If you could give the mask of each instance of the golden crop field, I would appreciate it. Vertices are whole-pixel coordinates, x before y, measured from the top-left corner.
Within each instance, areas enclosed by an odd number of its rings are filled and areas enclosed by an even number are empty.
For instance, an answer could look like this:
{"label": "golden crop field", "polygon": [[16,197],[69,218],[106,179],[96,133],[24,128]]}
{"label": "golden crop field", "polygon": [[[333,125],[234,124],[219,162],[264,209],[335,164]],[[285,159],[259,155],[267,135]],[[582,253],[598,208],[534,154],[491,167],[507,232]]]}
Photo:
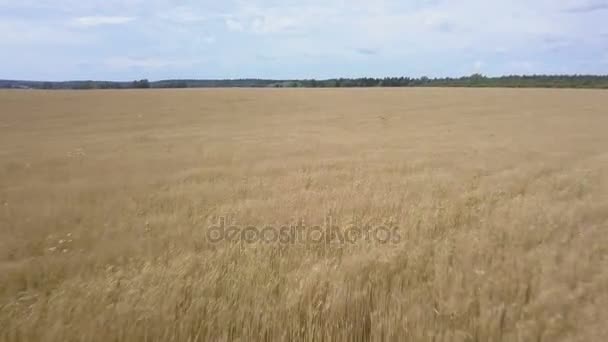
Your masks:
{"label": "golden crop field", "polygon": [[320,340],[465,341],[603,341],[608,333],[608,92],[591,90],[411,89],[298,89],[74,91],[0,91],[0,338],[5,341],[181,341]]}

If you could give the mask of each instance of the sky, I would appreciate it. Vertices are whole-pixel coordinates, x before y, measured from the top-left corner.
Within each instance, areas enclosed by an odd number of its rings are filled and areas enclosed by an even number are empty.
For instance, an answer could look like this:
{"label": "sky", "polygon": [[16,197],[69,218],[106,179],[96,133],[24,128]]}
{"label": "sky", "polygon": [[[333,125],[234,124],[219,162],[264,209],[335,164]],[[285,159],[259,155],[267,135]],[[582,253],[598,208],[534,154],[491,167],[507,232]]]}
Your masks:
{"label": "sky", "polygon": [[0,0],[0,79],[53,80],[114,80],[190,78],[269,78],[273,79],[394,76],[429,77],[458,76],[480,73],[490,76],[512,74],[608,74],[608,0],[357,0],[198,0]]}

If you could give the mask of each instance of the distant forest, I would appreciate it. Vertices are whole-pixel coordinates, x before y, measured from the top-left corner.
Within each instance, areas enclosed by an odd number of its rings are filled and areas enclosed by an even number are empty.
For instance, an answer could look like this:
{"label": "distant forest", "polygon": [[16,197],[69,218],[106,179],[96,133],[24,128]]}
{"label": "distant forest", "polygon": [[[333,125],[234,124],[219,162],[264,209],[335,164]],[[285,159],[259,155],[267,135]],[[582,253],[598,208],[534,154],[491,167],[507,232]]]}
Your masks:
{"label": "distant forest", "polygon": [[538,88],[587,88],[608,89],[608,75],[516,75],[496,77],[487,77],[481,74],[474,74],[470,76],[455,78],[434,78],[422,77],[418,78],[402,77],[370,78],[343,78],[320,80],[311,79],[303,80],[236,79],[218,80],[202,80],[190,79],[151,81],[144,79],[130,82],[82,81],[47,82],[39,81],[0,80],[0,88],[33,89],[126,89],[149,88],[202,88],[235,87],[314,88],[361,87],[487,87]]}

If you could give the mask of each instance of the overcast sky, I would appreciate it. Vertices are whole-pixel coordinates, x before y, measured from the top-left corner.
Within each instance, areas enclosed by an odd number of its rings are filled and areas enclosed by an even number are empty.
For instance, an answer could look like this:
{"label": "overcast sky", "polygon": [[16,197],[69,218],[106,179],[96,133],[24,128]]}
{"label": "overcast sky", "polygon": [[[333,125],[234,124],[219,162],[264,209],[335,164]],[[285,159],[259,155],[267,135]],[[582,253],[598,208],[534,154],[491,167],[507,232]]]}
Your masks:
{"label": "overcast sky", "polygon": [[145,78],[155,80],[169,78],[318,78],[374,76],[459,76],[479,72],[489,75],[535,73],[608,73],[608,0],[374,0],[263,0],[235,1],[119,0],[0,0],[0,79],[33,79],[52,80],[87,79],[127,80]]}

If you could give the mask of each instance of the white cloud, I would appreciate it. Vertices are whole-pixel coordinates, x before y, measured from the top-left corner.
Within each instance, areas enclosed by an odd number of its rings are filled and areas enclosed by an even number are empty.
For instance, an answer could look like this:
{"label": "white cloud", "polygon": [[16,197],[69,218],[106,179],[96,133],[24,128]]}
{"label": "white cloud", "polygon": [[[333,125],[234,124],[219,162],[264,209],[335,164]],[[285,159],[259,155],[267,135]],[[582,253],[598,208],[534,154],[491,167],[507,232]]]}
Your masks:
{"label": "white cloud", "polygon": [[116,25],[125,24],[133,21],[137,18],[125,16],[86,16],[82,17],[75,18],[72,22],[72,26],[85,27],[92,27],[104,25]]}
{"label": "white cloud", "polygon": [[535,64],[533,62],[524,60],[522,61],[514,61],[509,63],[509,67],[512,71],[513,73],[522,74],[526,74],[532,72],[534,69]]}
{"label": "white cloud", "polygon": [[0,0],[0,9],[33,10],[40,10],[48,12],[59,12],[79,15],[85,13],[122,13],[139,8],[142,6],[148,6],[167,5],[171,1],[163,0],[89,0],[85,1],[81,0]]}
{"label": "white cloud", "polygon": [[582,1],[578,0],[576,4],[574,4],[566,9],[567,12],[576,13],[594,12],[595,11],[608,10],[608,1],[604,0],[590,0]]}
{"label": "white cloud", "polygon": [[191,23],[204,22],[210,20],[216,16],[207,13],[203,14],[193,8],[185,6],[178,6],[173,8],[160,10],[162,11],[157,14],[159,18],[179,23],[184,23],[186,24]]}
{"label": "white cloud", "polygon": [[27,21],[19,20],[2,20],[0,23],[0,45],[32,46],[75,45],[94,41],[93,37],[87,36],[81,33],[71,31],[60,25],[49,23],[42,23],[37,25],[33,25]]}
{"label": "white cloud", "polygon": [[271,5],[265,4],[261,1],[240,2],[236,9],[231,12],[225,14],[225,23],[227,28],[232,31],[251,33],[260,35],[269,34],[282,34],[305,33],[323,27],[328,31],[331,31],[332,27],[339,18],[338,14],[344,7],[339,3],[322,5],[319,1],[314,0],[303,4]]}
{"label": "white cloud", "polygon": [[[225,1],[195,0],[0,0],[0,48],[12,47],[15,55],[57,47],[59,59],[78,61],[103,60],[88,69],[73,63],[73,74],[79,74],[83,69],[117,70],[116,75],[140,73],[142,68],[159,71],[191,70],[183,74],[197,75],[208,70],[219,73],[257,73],[263,66],[269,75],[295,69],[304,76],[354,74],[361,75],[401,73],[406,74],[425,73],[429,74],[464,73],[483,68],[484,73],[552,71],[560,64],[576,65],[578,59],[591,60],[605,69],[604,52],[608,35],[597,28],[604,22],[604,0],[495,0],[461,0],[457,2],[444,0],[231,0]],[[96,47],[96,49],[60,49],[67,44]],[[135,21],[139,25],[129,25],[120,30],[112,29],[112,25],[125,25]],[[564,50],[577,53],[570,60],[564,57]],[[200,58],[204,58],[208,67],[199,69]],[[483,65],[475,66],[475,60],[484,61]]]}
{"label": "white cloud", "polygon": [[182,67],[194,65],[197,61],[189,60],[166,59],[158,58],[143,58],[121,57],[114,57],[108,59],[104,62],[105,66],[115,69],[129,69],[133,68],[154,69],[166,68],[175,67]]}
{"label": "white cloud", "polygon": [[269,33],[273,33],[289,31],[291,29],[295,28],[295,20],[289,16],[281,17],[261,16],[254,19],[251,23],[251,28],[253,32],[262,34]]}
{"label": "white cloud", "polygon": [[207,44],[212,44],[216,42],[216,37],[212,36],[206,36],[201,39],[201,41]]}
{"label": "white cloud", "polygon": [[236,17],[228,17],[225,21],[226,25],[229,30],[241,32],[247,32],[257,34],[261,34],[284,33],[295,30],[297,27],[295,18],[288,16],[279,16],[273,15],[261,14],[257,15]]}
{"label": "white cloud", "polygon": [[245,29],[245,25],[241,22],[238,20],[231,18],[227,18],[225,21],[227,28],[232,31],[244,31]]}

